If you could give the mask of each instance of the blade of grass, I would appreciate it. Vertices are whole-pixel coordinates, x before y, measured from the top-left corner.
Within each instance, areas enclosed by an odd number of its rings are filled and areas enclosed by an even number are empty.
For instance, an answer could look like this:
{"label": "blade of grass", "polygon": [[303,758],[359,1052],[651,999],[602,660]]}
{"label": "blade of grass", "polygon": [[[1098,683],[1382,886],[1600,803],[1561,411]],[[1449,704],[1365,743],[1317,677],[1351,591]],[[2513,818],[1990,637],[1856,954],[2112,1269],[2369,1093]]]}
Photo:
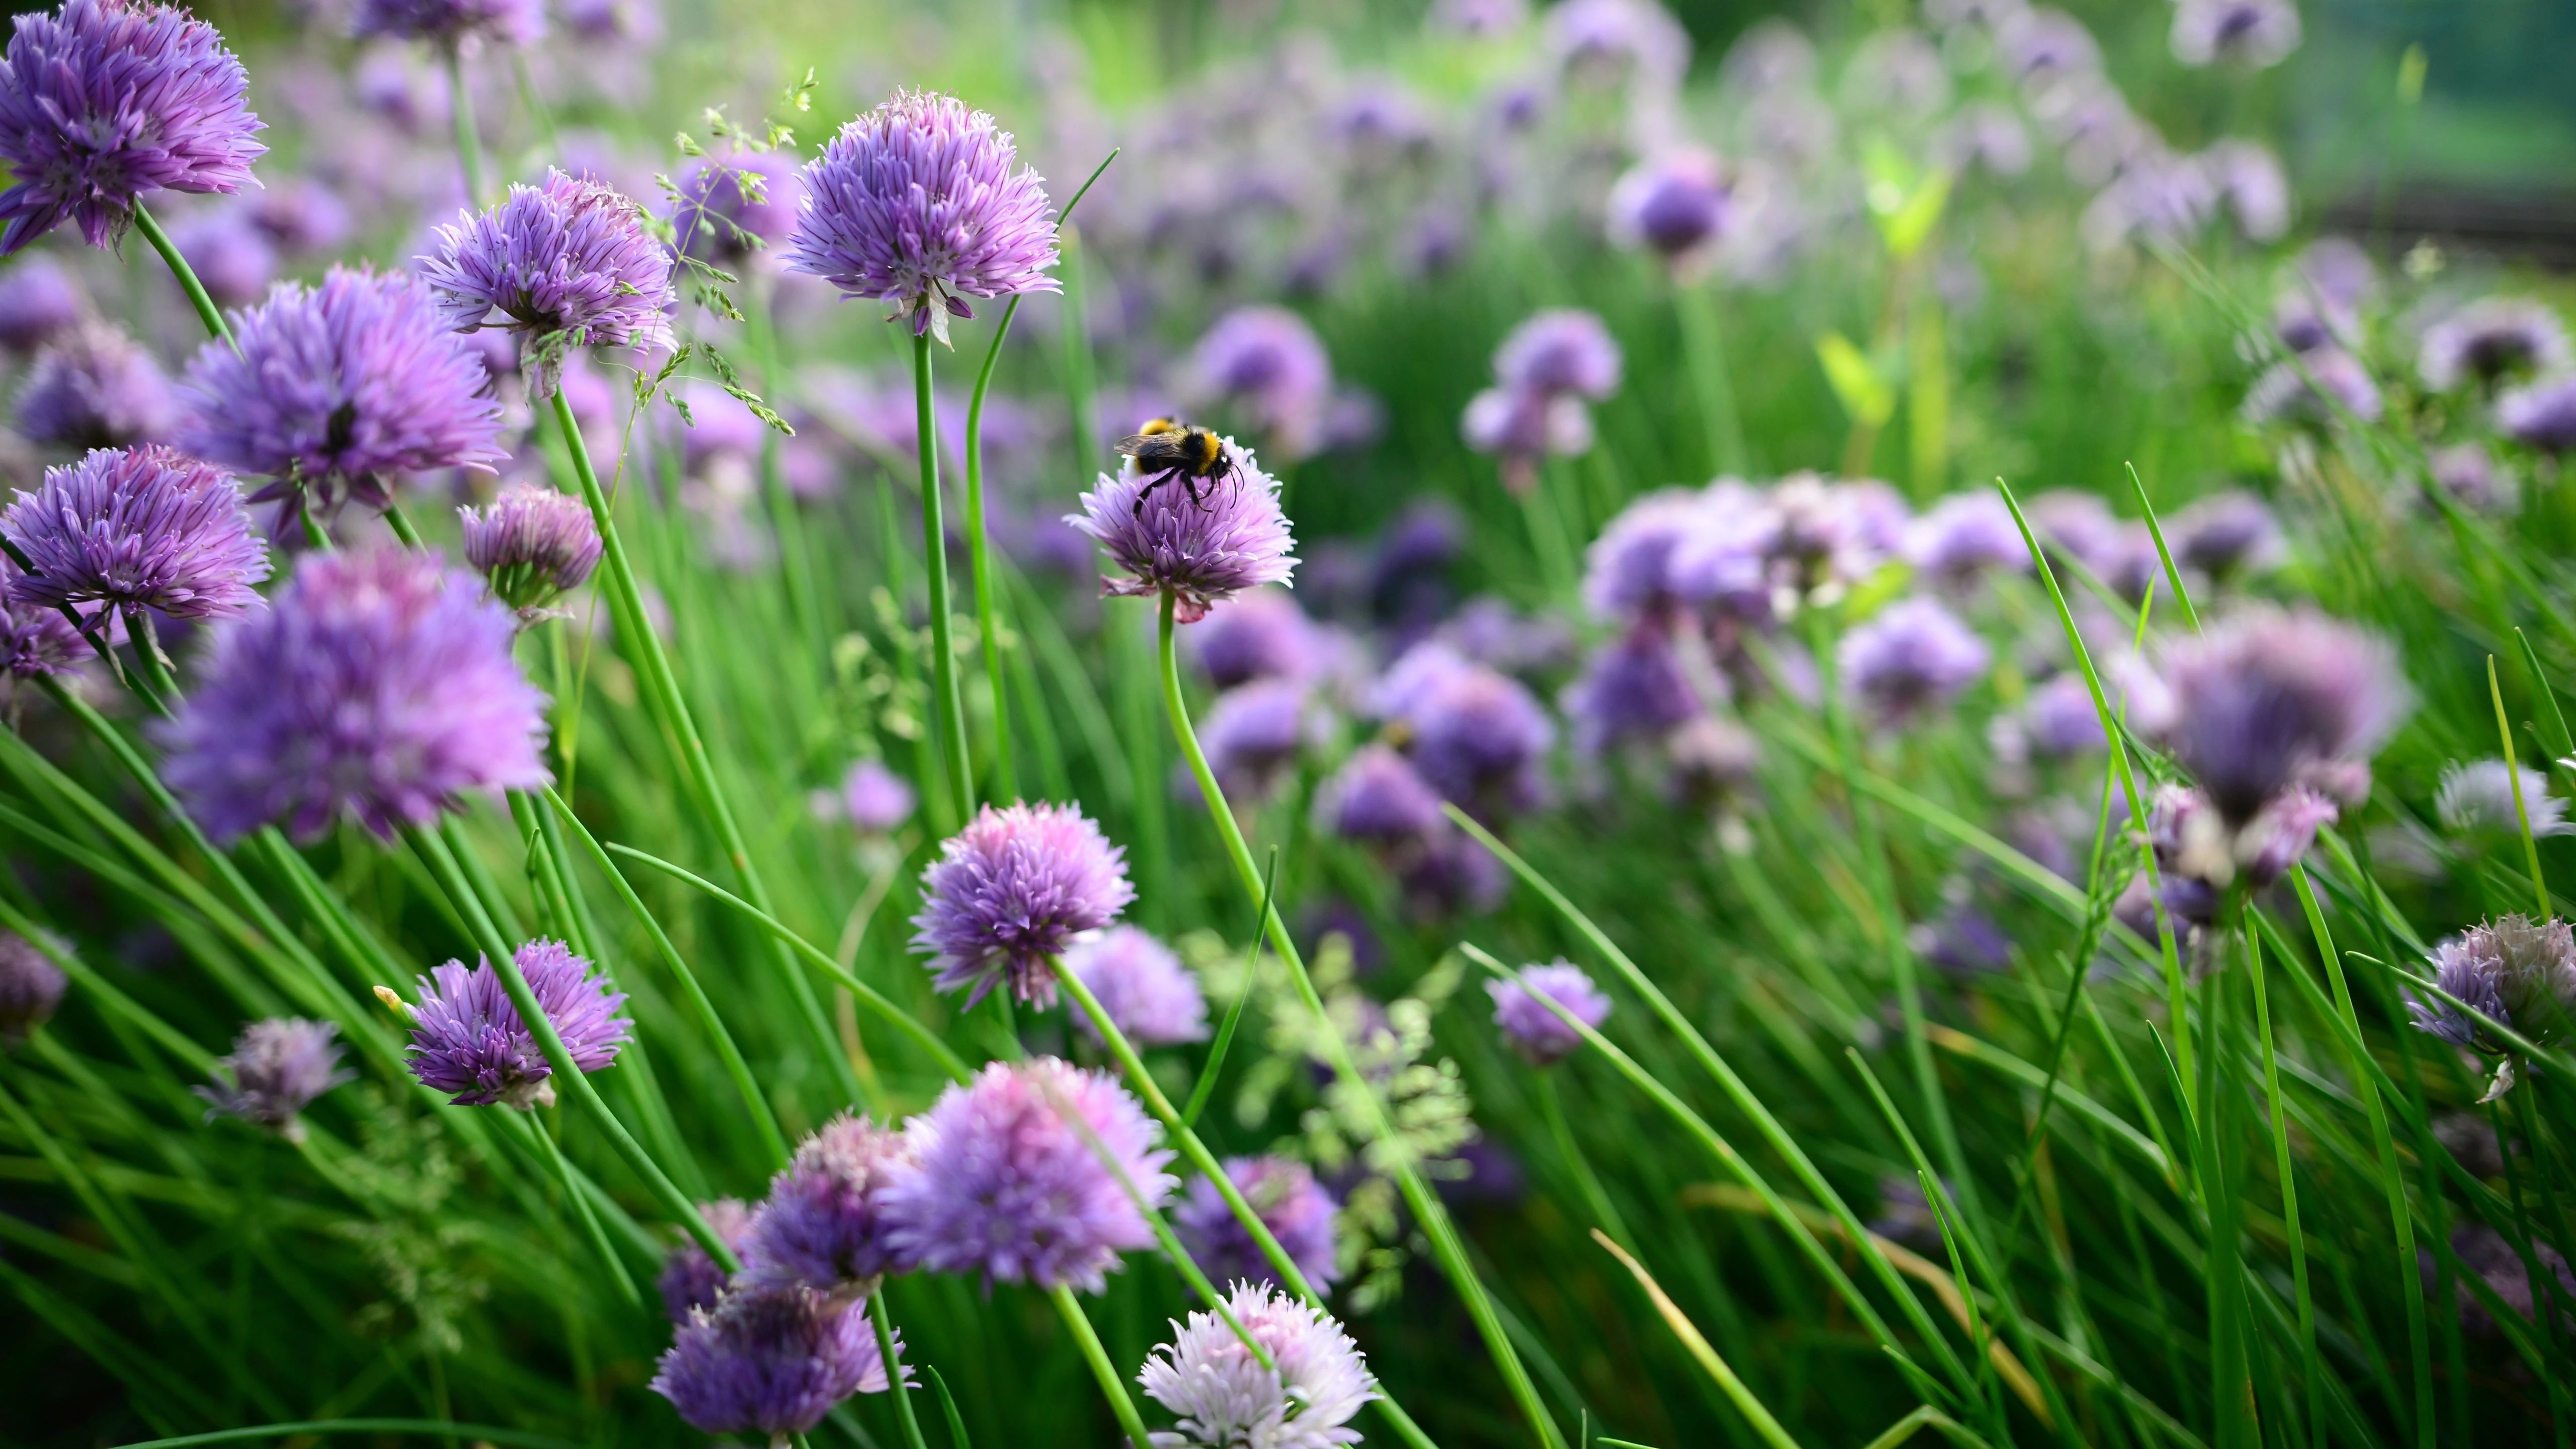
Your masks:
{"label": "blade of grass", "polygon": [[1228,1009],[1180,1118],[1183,1128],[1193,1128],[1213,1093],[1223,1065],[1254,987],[1259,963],[1263,926],[1274,904],[1278,852],[1275,846],[1270,853],[1264,875],[1262,895],[1246,957],[1243,989]]}
{"label": "blade of grass", "polygon": [[1797,1442],[1733,1371],[1640,1261],[1599,1228],[1592,1229],[1591,1237],[1632,1273],[1676,1338],[1719,1386],[1751,1425],[1760,1440],[1779,1449],[1801,1449]]}

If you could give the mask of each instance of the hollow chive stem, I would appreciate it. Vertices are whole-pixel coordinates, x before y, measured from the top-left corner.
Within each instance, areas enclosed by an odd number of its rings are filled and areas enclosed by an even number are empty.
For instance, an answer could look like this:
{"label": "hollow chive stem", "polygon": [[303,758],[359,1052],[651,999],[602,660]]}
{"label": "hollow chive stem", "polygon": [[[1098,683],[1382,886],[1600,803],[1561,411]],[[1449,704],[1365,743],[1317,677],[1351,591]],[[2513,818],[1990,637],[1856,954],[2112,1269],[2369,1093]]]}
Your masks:
{"label": "hollow chive stem", "polygon": [[993,726],[992,794],[1004,801],[1018,797],[999,637],[1003,604],[995,595],[989,549],[983,481],[981,425],[989,387],[1021,298],[1014,294],[1006,304],[972,388],[966,420],[965,449],[965,509],[971,580],[981,656],[991,702]]}
{"label": "hollow chive stem", "polygon": [[878,1343],[891,1397],[894,1401],[907,1449],[927,1449],[926,1441],[908,1396],[902,1373],[894,1327],[886,1301],[884,1286],[881,1282],[868,1299],[868,1311]]}
{"label": "hollow chive stem", "polygon": [[1137,1406],[1069,1285],[1057,1285],[1049,1295],[1072,1335],[1133,1449],[1151,1449],[1151,1442]]}
{"label": "hollow chive stem", "polygon": [[483,205],[484,179],[480,142],[458,47],[445,46],[442,58],[450,92],[454,133],[469,206],[479,208]]}
{"label": "hollow chive stem", "polygon": [[975,789],[956,668],[942,499],[940,489],[932,377],[931,337],[926,332],[913,338],[917,450],[933,660],[933,713],[937,735],[947,756],[947,784],[958,821],[973,819]]}
{"label": "hollow chive stem", "polygon": [[[1562,1449],[1562,1434],[1538,1398],[1536,1387],[1477,1277],[1450,1218],[1413,1163],[1398,1154],[1392,1172],[1402,1197],[1433,1248],[1435,1259],[1458,1292],[1518,1408],[1529,1421],[1542,1449]],[[1175,643],[1176,597],[1166,589],[1159,602],[1158,647],[1163,695],[1171,727],[1247,896],[1257,901],[1263,896],[1263,877],[1195,734],[1180,683]],[[1381,1098],[1354,1061],[1339,1029],[1334,1027],[1275,902],[1267,912],[1266,930],[1308,1010],[1327,1028],[1319,1034],[1334,1071],[1361,1096],[1379,1138],[1400,1153],[1400,1136]]]}
{"label": "hollow chive stem", "polygon": [[132,211],[133,223],[168,266],[211,336],[237,347],[221,312],[178,248],[145,205],[137,200]]}

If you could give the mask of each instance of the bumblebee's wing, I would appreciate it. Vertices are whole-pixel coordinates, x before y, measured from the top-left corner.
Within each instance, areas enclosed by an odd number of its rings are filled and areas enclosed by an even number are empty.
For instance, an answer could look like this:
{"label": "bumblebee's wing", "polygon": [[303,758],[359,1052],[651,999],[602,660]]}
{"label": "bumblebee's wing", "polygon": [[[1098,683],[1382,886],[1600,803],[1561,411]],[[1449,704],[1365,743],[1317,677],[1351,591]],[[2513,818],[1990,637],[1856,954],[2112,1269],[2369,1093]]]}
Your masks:
{"label": "bumblebee's wing", "polygon": [[1113,446],[1113,451],[1119,454],[1133,457],[1138,455],[1161,435],[1155,434],[1138,433],[1129,435],[1117,441]]}

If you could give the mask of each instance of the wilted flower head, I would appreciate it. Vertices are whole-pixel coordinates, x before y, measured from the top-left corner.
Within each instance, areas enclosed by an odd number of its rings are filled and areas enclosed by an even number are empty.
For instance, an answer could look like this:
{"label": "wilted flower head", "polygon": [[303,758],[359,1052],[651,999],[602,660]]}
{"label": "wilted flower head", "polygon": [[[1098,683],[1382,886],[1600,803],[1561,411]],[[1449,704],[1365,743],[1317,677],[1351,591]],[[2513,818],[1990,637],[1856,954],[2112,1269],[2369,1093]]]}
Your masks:
{"label": "wilted flower head", "polygon": [[1187,636],[1187,644],[1212,684],[1223,691],[1259,679],[1303,680],[1322,666],[1323,644],[1314,625],[1286,591],[1265,587],[1242,593],[1211,609],[1200,625]]}
{"label": "wilted flower head", "polygon": [[2169,546],[2177,563],[2221,579],[2241,571],[2262,569],[2278,563],[2284,547],[2280,526],[2269,507],[2256,497],[2244,492],[2227,492],[2199,499],[2175,514],[2167,528]]}
{"label": "wilted flower head", "polygon": [[532,397],[550,397],[557,386],[564,351],[573,346],[655,348],[669,344],[670,314],[676,307],[672,255],[648,230],[638,205],[602,183],[551,170],[541,188],[514,183],[505,199],[484,213],[462,213],[457,223],[438,228],[439,254],[420,258],[422,277],[438,295],[437,309],[453,331],[470,332],[490,325],[518,334]]}
{"label": "wilted flower head", "polygon": [[2490,840],[2515,840],[2521,835],[2525,815],[2535,838],[2576,833],[2565,819],[2569,802],[2548,793],[2548,777],[2538,771],[2499,759],[2484,759],[2465,764],[2452,763],[2443,770],[2436,798],[2436,813],[2446,832]]}
{"label": "wilted flower head", "polygon": [[23,353],[35,349],[76,325],[84,313],[84,295],[68,271],[52,257],[40,254],[25,258],[0,272],[0,347]]}
{"label": "wilted flower head", "polygon": [[1497,379],[1506,390],[1544,395],[1571,394],[1598,402],[1616,392],[1623,364],[1619,347],[1598,315],[1581,309],[1562,308],[1539,311],[1516,327],[1505,339],[1493,360]]}
{"label": "wilted flower head", "polygon": [[351,24],[355,35],[424,41],[452,48],[470,39],[487,39],[500,44],[528,45],[544,36],[546,15],[542,0],[357,0]]}
{"label": "wilted flower head", "polygon": [[2499,396],[2495,410],[2496,424],[2503,432],[2529,447],[2557,455],[2576,449],[2576,372],[2519,385]]}
{"label": "wilted flower head", "polygon": [[2301,21],[2293,0],[2178,0],[2169,40],[2173,55],[2184,65],[2198,67],[2224,60],[2256,68],[2268,68],[2284,60],[2301,42]]}
{"label": "wilted flower head", "polygon": [[333,267],[318,289],[291,282],[273,289],[265,302],[234,316],[235,345],[210,341],[190,363],[181,391],[187,407],[179,442],[189,451],[243,473],[272,480],[252,500],[307,500],[327,510],[348,497],[379,509],[389,504],[400,475],[457,467],[488,469],[503,456],[496,443],[502,420],[482,362],[453,329],[446,305],[410,276]]}
{"label": "wilted flower head", "polygon": [[934,986],[943,993],[967,989],[969,1007],[1005,979],[1017,999],[1044,1007],[1054,1004],[1057,986],[1049,963],[1080,935],[1109,925],[1133,898],[1120,847],[1113,846],[1078,808],[1042,803],[983,808],[975,819],[943,844],[941,858],[925,869],[913,947],[934,956]]}
{"label": "wilted flower head", "polygon": [[426,825],[461,793],[541,786],[549,777],[541,759],[544,697],[525,680],[510,650],[516,621],[485,598],[473,575],[448,570],[436,556],[389,547],[365,552],[308,556],[271,606],[217,630],[194,690],[179,716],[156,729],[169,754],[164,774],[212,836],[227,841],[275,820],[310,838],[344,815],[389,838],[399,824]]}
{"label": "wilted flower head", "polygon": [[2365,367],[2347,351],[2332,346],[2316,348],[2295,359],[2277,363],[2261,375],[2249,391],[2241,413],[2253,423],[2297,422],[2323,426],[2345,412],[2365,423],[2378,420],[2383,408],[2381,393]]}
{"label": "wilted flower head", "polygon": [[1331,364],[1322,343],[1308,323],[1294,312],[1277,306],[1257,305],[1238,308],[1221,316],[1194,348],[1188,367],[1200,391],[1228,401],[1276,447],[1296,458],[1314,450],[1332,393]]}
{"label": "wilted flower head", "polygon": [[601,557],[603,544],[591,512],[583,500],[546,485],[522,481],[505,485],[491,503],[481,508],[462,507],[458,510],[467,562],[485,577],[495,596],[525,617],[587,580]]}
{"label": "wilted flower head", "polygon": [[1992,569],[2023,570],[2029,568],[2029,552],[2009,508],[1994,494],[1979,492],[1951,495],[1914,520],[1907,533],[1906,556],[1920,570],[1956,582]]}
{"label": "wilted flower head", "polygon": [[2566,330],[2554,310],[2533,298],[2491,296],[2475,300],[2426,329],[2419,350],[2418,369],[2427,387],[2445,392],[2466,382],[2489,383],[2509,373],[2527,370],[2546,374],[2566,369],[2572,358]]}
{"label": "wilted flower head", "polygon": [[773,150],[739,152],[720,157],[702,157],[692,162],[678,177],[671,217],[682,253],[718,267],[737,268],[757,252],[784,239],[796,222],[801,192],[800,172],[790,154]]}
{"label": "wilted flower head", "polygon": [[1126,576],[1103,578],[1105,594],[1148,597],[1167,591],[1174,595],[1177,621],[1187,624],[1202,619],[1213,604],[1264,584],[1286,583],[1296,564],[1291,529],[1278,501],[1278,481],[1261,471],[1252,453],[1227,438],[1221,441],[1230,467],[1226,476],[1203,489],[1203,501],[1193,499],[1183,480],[1145,475],[1131,457],[1116,475],[1100,475],[1094,489],[1081,495],[1083,513],[1065,517],[1072,526],[1099,542]]}
{"label": "wilted flower head", "polygon": [[1357,1347],[1335,1319],[1263,1283],[1235,1283],[1225,1303],[1230,1317],[1273,1361],[1266,1369],[1225,1321],[1212,1312],[1195,1312],[1174,1327],[1174,1342],[1156,1347],[1137,1376],[1148,1395],[1178,1416],[1177,1429],[1152,1435],[1155,1449],[1228,1449],[1255,1444],[1268,1449],[1328,1449],[1360,1441],[1359,1431],[1345,1427],[1364,1404],[1380,1395]]}
{"label": "wilted flower head", "polygon": [[2166,670],[2175,698],[2175,720],[2169,736],[2174,756],[2195,778],[2232,829],[2250,822],[2270,801],[2296,786],[2339,800],[2356,802],[2368,791],[2368,760],[2405,714],[2409,695],[2385,643],[2320,614],[2263,608],[2248,611],[2172,648]]}
{"label": "wilted flower head", "polygon": [[878,760],[872,758],[856,761],[845,777],[839,794],[842,812],[855,829],[872,834],[889,834],[909,819],[917,803],[913,788]]}
{"label": "wilted flower head", "polygon": [[103,626],[110,612],[138,613],[148,607],[172,618],[233,617],[260,603],[253,586],[270,575],[265,547],[252,534],[235,481],[221,470],[157,444],[132,449],[94,451],[75,464],[48,469],[36,493],[19,492],[0,520],[0,530],[35,570],[11,580],[11,593],[30,605],[55,608],[96,604],[92,626]]}
{"label": "wilted flower head", "polygon": [[302,1137],[297,1115],[314,1099],[355,1075],[340,1067],[341,1050],[335,1039],[338,1029],[335,1023],[286,1018],[257,1021],[242,1029],[231,1054],[215,1061],[212,1084],[195,1086],[195,1093],[210,1103],[207,1119],[226,1114],[285,1133],[291,1141]]}
{"label": "wilted flower head", "polygon": [[890,1184],[882,1203],[899,1263],[938,1272],[977,1272],[999,1281],[1101,1291],[1121,1252],[1149,1247],[1155,1240],[1135,1201],[1158,1207],[1177,1184],[1162,1170],[1173,1154],[1160,1148],[1161,1131],[1126,1090],[1105,1074],[1081,1071],[1056,1058],[1041,1058],[1019,1063],[990,1063],[967,1085],[950,1085],[931,1108],[910,1120],[905,1133],[918,1168]]}
{"label": "wilted flower head", "polygon": [[[714,1309],[731,1278],[694,1238],[686,1235],[668,1254],[655,1282],[668,1314],[675,1324],[686,1325],[694,1309]],[[697,1204],[701,1216],[719,1239],[740,1258],[744,1248],[753,1210],[738,1199],[726,1198]]]}
{"label": "wilted flower head", "polygon": [[1896,727],[1944,704],[1984,674],[1992,658],[1987,644],[1945,608],[1930,599],[1914,598],[1900,601],[1845,635],[1838,648],[1838,665],[1847,692],[1881,724]]}
{"label": "wilted flower head", "polygon": [[[487,957],[470,970],[452,959],[419,979],[420,1001],[408,1007],[413,1024],[407,1067],[424,1085],[449,1094],[454,1105],[501,1104],[523,1108],[554,1102],[551,1067]],[[562,942],[541,938],[520,946],[511,958],[575,1066],[585,1074],[608,1066],[631,1036],[632,1020],[615,1014],[627,997]]]}
{"label": "wilted flower head", "polygon": [[1621,244],[1649,249],[1678,269],[1703,260],[1725,235],[1732,206],[1732,184],[1717,158],[1707,151],[1688,147],[1670,149],[1631,168],[1615,184],[1609,198],[1610,235]]}
{"label": "wilted flower head", "polygon": [[[1227,1178],[1312,1287],[1322,1292],[1339,1278],[1335,1225],[1340,1206],[1304,1163],[1279,1155],[1226,1158],[1221,1165]],[[1173,1229],[1196,1264],[1215,1282],[1277,1282],[1276,1272],[1249,1232],[1233,1214],[1213,1179],[1196,1178],[1171,1215]]]}
{"label": "wilted flower head", "polygon": [[778,1442],[811,1429],[852,1393],[886,1391],[888,1380],[880,1348],[862,1301],[800,1285],[769,1288],[741,1286],[726,1291],[713,1309],[693,1309],[660,1359],[651,1384],[691,1426],[710,1434],[763,1433]]}
{"label": "wilted flower head", "polygon": [[1400,844],[1424,840],[1445,828],[1441,797],[1404,756],[1382,744],[1370,744],[1359,749],[1317,792],[1316,818],[1325,829],[1340,838],[1382,844]]}
{"label": "wilted flower head", "polygon": [[[2504,915],[2443,942],[2434,950],[2435,986],[2535,1044],[2547,1046],[2566,1036],[2576,1004],[2576,942],[2567,923],[2555,919],[2537,923],[2522,915]],[[2501,1055],[2513,1048],[2448,1000],[2409,999],[2408,1008],[2415,1027],[2451,1043]],[[2513,1085],[2510,1069],[2499,1072],[2490,1099]]]}
{"label": "wilted flower head", "polygon": [[1057,288],[1046,272],[1059,258],[1042,178],[1017,163],[1016,143],[986,113],[970,110],[954,97],[921,91],[901,91],[847,124],[805,169],[796,227],[785,258],[786,269],[823,278],[851,297],[884,299],[907,317],[914,333],[946,337],[947,316],[973,317],[966,297],[992,298]]}
{"label": "wilted flower head", "polygon": [[1494,1020],[1514,1050],[1535,1066],[1548,1067],[1582,1047],[1584,1037],[1535,996],[1541,995],[1563,1007],[1586,1025],[1596,1028],[1607,1019],[1612,1003],[1584,972],[1560,959],[1552,964],[1524,967],[1518,981],[1498,979],[1485,983],[1494,1004]]}
{"label": "wilted flower head", "polygon": [[52,1017],[66,989],[67,976],[44,951],[18,933],[0,929],[0,1047],[13,1047],[25,1041],[30,1033]]}
{"label": "wilted flower head", "polygon": [[1663,737],[1702,714],[1702,700],[1684,671],[1673,640],[1664,630],[1650,626],[1633,628],[1596,648],[1580,677],[1565,690],[1561,705],[1574,724],[1576,744],[1585,754],[1597,756],[1632,740],[1653,740]]}
{"label": "wilted flower head", "polygon": [[769,1195],[749,1220],[741,1251],[744,1282],[769,1288],[801,1283],[828,1291],[853,1283],[868,1292],[892,1264],[883,1205],[890,1182],[911,1167],[906,1140],[899,1131],[844,1112],[802,1142],[788,1167],[772,1178]]}
{"label": "wilted flower head", "polygon": [[53,14],[20,14],[0,66],[0,156],[14,172],[14,182],[0,196],[0,255],[12,254],[67,220],[77,223],[91,246],[106,246],[121,237],[136,203],[151,190],[234,193],[251,180],[250,165],[267,149],[252,139],[262,125],[246,108],[246,72],[212,26],[175,7],[115,0],[68,0]]}
{"label": "wilted flower head", "polygon": [[[1066,966],[1095,998],[1120,1032],[1140,1047],[1204,1040],[1209,1034],[1206,1003],[1196,979],[1169,947],[1139,927],[1119,924],[1072,945],[1063,953]],[[1101,1039],[1087,1012],[1074,1012],[1075,1024],[1093,1041]]]}
{"label": "wilted flower head", "polygon": [[1200,725],[1201,746],[1211,769],[1234,801],[1256,801],[1266,797],[1282,773],[1293,764],[1310,734],[1310,693],[1306,685],[1294,680],[1270,679],[1243,685],[1220,694]]}
{"label": "wilted flower head", "polygon": [[167,377],[152,355],[111,323],[93,321],[80,324],[39,352],[16,401],[18,430],[33,442],[79,451],[168,439],[177,421],[177,406]]}

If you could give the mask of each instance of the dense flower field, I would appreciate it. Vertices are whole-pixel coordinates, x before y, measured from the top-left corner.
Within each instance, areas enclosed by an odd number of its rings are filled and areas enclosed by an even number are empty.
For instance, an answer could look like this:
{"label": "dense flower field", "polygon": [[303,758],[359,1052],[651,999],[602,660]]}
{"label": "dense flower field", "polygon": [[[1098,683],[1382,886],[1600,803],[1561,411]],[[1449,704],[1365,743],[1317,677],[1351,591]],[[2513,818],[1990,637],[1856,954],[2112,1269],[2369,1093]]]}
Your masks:
{"label": "dense flower field", "polygon": [[620,0],[309,0],[275,15],[75,0],[18,18],[0,61],[0,462],[17,490],[1,516],[0,1439],[34,1445],[290,1443],[1420,1446],[2548,1444],[2576,1434],[2576,941],[2566,920],[2576,667],[2576,359],[2549,280],[2402,236],[2327,234],[2261,131],[2304,39],[2294,0],[2181,0],[2104,30],[2028,0],[1935,0],[1754,25],[1711,56],[1654,0],[1459,0],[1263,19],[1251,7],[863,6],[852,16]]}

